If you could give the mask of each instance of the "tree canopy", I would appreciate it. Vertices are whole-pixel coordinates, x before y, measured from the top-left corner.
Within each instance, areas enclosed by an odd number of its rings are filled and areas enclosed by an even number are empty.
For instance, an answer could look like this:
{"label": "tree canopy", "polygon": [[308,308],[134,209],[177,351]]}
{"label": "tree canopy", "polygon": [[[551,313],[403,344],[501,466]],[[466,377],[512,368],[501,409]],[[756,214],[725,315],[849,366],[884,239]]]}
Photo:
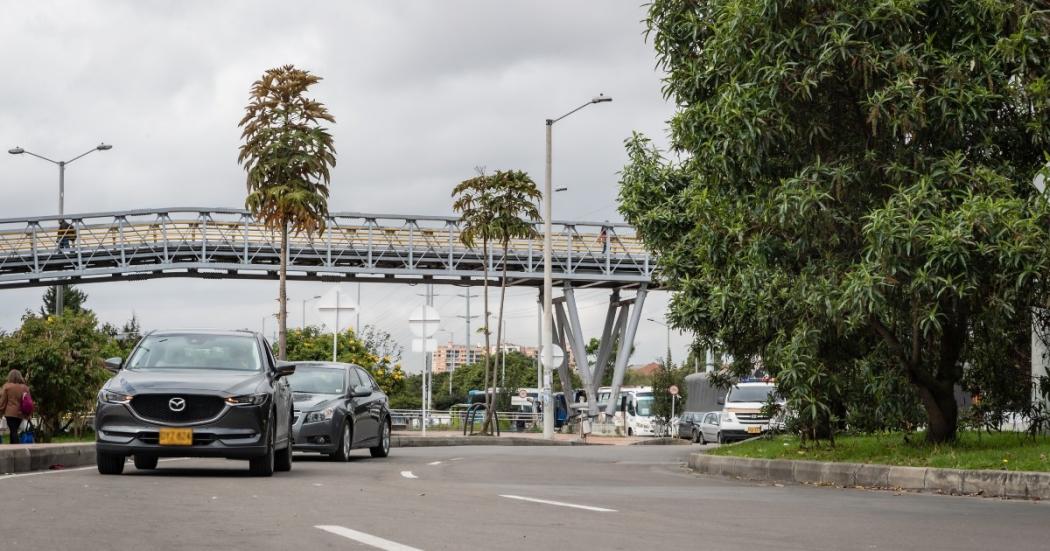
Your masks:
{"label": "tree canopy", "polygon": [[621,211],[659,258],[660,278],[674,291],[670,317],[675,326],[696,332],[702,345],[727,350],[741,372],[760,364],[773,375],[799,415],[817,423],[844,418],[855,379],[863,374],[899,377],[924,405],[928,441],[953,440],[959,422],[954,390],[965,379],[976,394],[982,379],[1019,379],[1025,357],[1015,347],[1029,327],[1031,307],[1047,303],[1046,277],[1050,271],[1047,201],[1030,184],[1050,152],[1050,13],[1020,0],[963,0],[920,2],[885,0],[794,1],[656,0],[649,6],[648,30],[665,74],[664,92],[679,107],[670,124],[672,155],[659,151],[642,135],[628,140],[629,163],[621,176]]}

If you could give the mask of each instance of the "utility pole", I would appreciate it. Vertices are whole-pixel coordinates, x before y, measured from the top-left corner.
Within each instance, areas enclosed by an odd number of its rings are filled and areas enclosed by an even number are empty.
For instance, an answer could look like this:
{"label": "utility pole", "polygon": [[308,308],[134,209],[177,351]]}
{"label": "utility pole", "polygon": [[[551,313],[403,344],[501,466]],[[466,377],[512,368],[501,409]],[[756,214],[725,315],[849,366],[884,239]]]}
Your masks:
{"label": "utility pole", "polygon": [[355,332],[357,337],[360,338],[361,332],[360,322],[361,300],[361,283],[357,281],[357,297],[356,324]]}
{"label": "utility pole", "polygon": [[[466,315],[456,316],[465,320],[466,328],[466,337],[465,339],[466,351],[463,364],[470,364],[471,342],[471,320],[478,317],[477,315],[471,315],[471,300],[472,296],[471,291],[471,287],[467,287],[465,294],[458,294],[457,296],[465,299],[465,309]],[[450,381],[454,370],[454,363],[450,372]]]}

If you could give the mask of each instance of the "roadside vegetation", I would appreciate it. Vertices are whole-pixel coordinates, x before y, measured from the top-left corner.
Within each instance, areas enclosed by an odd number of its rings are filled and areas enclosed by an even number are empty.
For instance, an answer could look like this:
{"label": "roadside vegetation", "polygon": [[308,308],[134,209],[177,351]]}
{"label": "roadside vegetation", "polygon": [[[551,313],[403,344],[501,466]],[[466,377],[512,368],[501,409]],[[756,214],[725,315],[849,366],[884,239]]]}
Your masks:
{"label": "roadside vegetation", "polygon": [[[760,371],[773,377],[790,413],[792,431],[808,440],[831,441],[848,427],[868,432],[924,430],[921,438],[931,444],[953,442],[970,417],[994,428],[1007,413],[1020,414],[1037,433],[1050,425],[1047,409],[1031,400],[1033,385],[1050,386],[1031,377],[1032,326],[1047,328],[1050,282],[1050,200],[1033,178],[1043,174],[1050,154],[1050,12],[1019,0],[962,0],[950,2],[765,2],[656,0],[649,4],[647,35],[655,49],[667,99],[678,107],[670,122],[668,152],[638,133],[627,141],[628,164],[622,172],[618,208],[656,257],[661,286],[672,291],[668,319],[675,328],[696,335],[696,349],[715,349],[732,358],[722,383]],[[975,398],[969,414],[959,410],[956,394]]]}
{"label": "roadside vegetation", "polygon": [[734,445],[724,446],[708,452],[712,455],[765,459],[809,460],[942,468],[1023,471],[1050,471],[1050,436],[1031,437],[1022,433],[960,431],[954,443],[927,444],[922,433],[887,433],[838,437],[833,445],[822,443],[814,445],[805,443],[798,436],[782,435],[755,439]]}

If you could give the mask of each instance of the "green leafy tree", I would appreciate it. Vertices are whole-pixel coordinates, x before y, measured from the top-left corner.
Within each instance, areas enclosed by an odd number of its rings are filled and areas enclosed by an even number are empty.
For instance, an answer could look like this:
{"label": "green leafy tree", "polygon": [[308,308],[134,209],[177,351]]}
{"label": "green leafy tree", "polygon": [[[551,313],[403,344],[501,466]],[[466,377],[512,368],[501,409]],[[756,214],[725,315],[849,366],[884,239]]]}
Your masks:
{"label": "green leafy tree", "polygon": [[[63,298],[63,311],[81,312],[86,309],[84,306],[88,298],[87,294],[78,288],[71,285],[61,285],[64,291]],[[57,300],[57,286],[47,287],[42,299],[43,305],[40,310],[40,314],[44,316],[55,315],[57,310],[56,306]]]}
{"label": "green leafy tree", "polygon": [[[380,355],[377,350],[372,350],[366,342],[357,338],[351,328],[337,334],[337,344],[338,350],[337,361],[355,364],[367,369],[386,393],[391,394],[398,392],[403,385],[405,377],[398,361],[399,356]],[[292,329],[287,334],[288,359],[292,361],[332,361],[332,337],[330,333],[325,333],[315,326],[308,326],[302,329]]]}
{"label": "green leafy tree", "polygon": [[322,78],[290,65],[268,70],[252,85],[250,101],[239,124],[244,142],[240,148],[238,160],[247,171],[247,187],[246,208],[270,230],[280,232],[279,303],[278,323],[279,327],[278,350],[280,359],[286,359],[287,315],[286,277],[287,273],[289,232],[311,236],[323,233],[328,212],[330,170],[336,162],[333,138],[321,121],[334,123],[335,119],[323,104],[305,96],[307,90]]}
{"label": "green leafy tree", "polygon": [[[651,385],[653,392],[653,415],[657,423],[667,426],[673,417],[681,414],[687,397],[687,386],[684,379],[691,371],[669,364],[664,360],[660,360],[658,369],[653,373]],[[669,391],[671,386],[677,386],[679,390],[677,397],[673,398]],[[674,399],[674,407],[671,406]]]}
{"label": "green leafy tree", "polygon": [[76,312],[66,310],[62,316],[38,316],[27,312],[23,318],[21,327],[5,339],[6,343],[0,350],[2,370],[17,369],[23,373],[31,390],[41,424],[41,440],[47,442],[61,429],[65,417],[90,411],[98,391],[109,376],[103,365],[103,352],[110,338],[98,328],[97,320],[92,312]]}
{"label": "green leafy tree", "polygon": [[107,322],[102,324],[100,330],[109,338],[104,350],[106,357],[116,357],[127,358],[142,336],[141,329],[137,316],[133,314],[132,318],[127,321],[119,328]]}
{"label": "green leafy tree", "polygon": [[[523,171],[499,171],[489,176],[480,169],[478,176],[464,181],[455,187],[452,193],[455,198],[453,208],[461,217],[462,225],[460,236],[462,243],[472,249],[481,240],[483,258],[488,258],[489,248],[495,243],[503,249],[503,257],[500,299],[497,320],[497,351],[502,349],[502,323],[507,282],[507,254],[512,240],[533,237],[536,233],[532,221],[539,218],[537,203],[541,195],[530,177]],[[488,263],[484,264],[484,309],[486,322],[483,328],[486,348],[485,361],[487,367],[484,388],[488,388],[490,369],[492,374],[493,387],[498,387],[496,366],[491,362],[491,331],[488,326],[489,313],[488,294]],[[492,433],[491,427],[493,406],[490,396],[486,396],[486,417],[482,433]]]}
{"label": "green leafy tree", "polygon": [[829,427],[848,413],[853,377],[871,367],[907,381],[924,408],[928,442],[954,440],[959,421],[953,392],[968,370],[987,374],[974,382],[1017,370],[1009,350],[1033,306],[1046,304],[1048,212],[1030,181],[1046,162],[1050,135],[1050,87],[1046,76],[1050,55],[1050,12],[1021,0],[756,2],[655,0],[650,6],[647,26],[665,75],[665,93],[679,108],[671,122],[672,159],[638,134],[628,141],[629,163],[621,176],[621,211],[659,258],[661,279],[674,291],[670,318],[675,326],[698,334],[698,345],[727,350],[742,373],[760,364],[776,378],[791,407],[814,426]]}

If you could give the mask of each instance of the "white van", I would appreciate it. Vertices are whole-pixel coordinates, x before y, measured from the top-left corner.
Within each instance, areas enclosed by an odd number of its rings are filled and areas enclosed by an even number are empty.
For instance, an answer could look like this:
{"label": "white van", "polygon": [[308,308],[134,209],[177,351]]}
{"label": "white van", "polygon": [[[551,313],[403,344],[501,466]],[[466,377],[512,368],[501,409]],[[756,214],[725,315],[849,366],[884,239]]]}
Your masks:
{"label": "white van", "polygon": [[721,431],[725,440],[736,440],[759,435],[769,430],[770,426],[770,418],[762,412],[763,407],[771,394],[775,391],[775,384],[768,382],[741,382],[732,387],[724,400],[721,418]]}
{"label": "white van", "polygon": [[[652,388],[648,386],[637,386],[635,387],[621,387],[616,406],[615,423],[621,427],[626,427],[627,436],[654,436],[653,402],[654,398]],[[610,398],[611,387],[599,387],[598,392],[598,399],[603,411]],[[624,412],[620,410],[626,400],[626,423],[624,419]]]}

